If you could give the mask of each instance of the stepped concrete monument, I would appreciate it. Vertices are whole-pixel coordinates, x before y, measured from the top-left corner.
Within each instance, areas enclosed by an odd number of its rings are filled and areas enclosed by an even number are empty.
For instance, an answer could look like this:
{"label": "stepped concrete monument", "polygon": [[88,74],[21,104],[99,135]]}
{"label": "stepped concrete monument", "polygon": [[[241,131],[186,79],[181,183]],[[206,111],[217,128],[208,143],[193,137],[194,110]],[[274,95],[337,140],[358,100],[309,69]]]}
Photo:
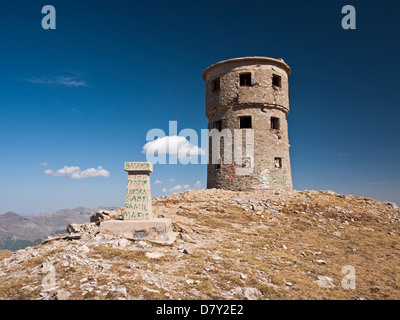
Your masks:
{"label": "stepped concrete monument", "polygon": [[170,243],[175,240],[176,234],[171,231],[171,219],[165,218],[155,218],[152,211],[150,178],[150,174],[153,170],[152,164],[148,162],[126,162],[123,169],[128,172],[124,218],[119,220],[110,220],[100,223],[100,231],[133,240],[145,239],[160,243]]}

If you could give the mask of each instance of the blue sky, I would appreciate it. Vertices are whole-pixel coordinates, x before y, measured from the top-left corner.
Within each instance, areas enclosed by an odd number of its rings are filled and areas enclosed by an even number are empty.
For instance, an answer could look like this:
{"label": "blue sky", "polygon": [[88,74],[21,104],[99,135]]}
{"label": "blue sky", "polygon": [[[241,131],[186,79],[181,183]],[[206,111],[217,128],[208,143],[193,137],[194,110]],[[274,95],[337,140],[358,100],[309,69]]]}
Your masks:
{"label": "blue sky", "polygon": [[[169,121],[177,121],[178,129],[192,128],[199,132],[208,125],[205,110],[205,86],[201,76],[204,69],[218,61],[237,57],[258,55],[284,59],[292,69],[290,80],[290,113],[288,117],[292,172],[295,189],[331,189],[341,193],[366,196],[400,203],[399,124],[400,20],[400,3],[395,1],[223,1],[58,1],[15,1],[0,4],[0,151],[0,214],[10,210],[25,215],[80,206],[120,206],[124,204],[126,177],[123,167],[124,161],[146,161],[145,154],[141,153],[149,129],[161,128],[168,134]],[[152,192],[154,196],[168,194],[178,186],[192,188],[206,185],[206,165],[154,165]],[[350,3],[357,9],[357,30],[343,30],[341,26],[341,7]],[[46,3],[56,7],[56,30],[43,30],[41,9]],[[86,169],[98,172],[106,171],[110,174],[92,178]],[[57,176],[57,171],[66,167],[75,167],[65,176]]]}

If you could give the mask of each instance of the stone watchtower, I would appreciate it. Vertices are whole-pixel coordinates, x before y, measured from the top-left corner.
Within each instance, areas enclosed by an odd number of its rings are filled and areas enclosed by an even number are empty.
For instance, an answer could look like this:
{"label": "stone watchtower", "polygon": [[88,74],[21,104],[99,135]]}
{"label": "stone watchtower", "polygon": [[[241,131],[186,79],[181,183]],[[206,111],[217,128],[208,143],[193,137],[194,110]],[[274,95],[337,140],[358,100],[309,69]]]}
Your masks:
{"label": "stone watchtower", "polygon": [[[238,129],[244,133],[239,141],[232,139],[232,142],[225,142],[225,138],[220,139],[220,163],[212,163],[211,158],[212,144],[217,143],[210,138],[208,171],[207,180],[207,188],[218,188],[243,191],[268,189],[275,190],[293,190],[292,183],[289,152],[288,129],[286,118],[289,112],[289,90],[288,77],[291,72],[290,67],[281,59],[276,59],[265,57],[242,57],[219,62],[207,68],[203,73],[203,78],[206,83],[206,115],[209,121],[209,129],[216,129],[223,133],[230,129],[233,138],[233,129]],[[238,165],[237,161],[224,161],[224,145],[233,150],[242,144],[242,163]],[[253,129],[254,137],[253,151],[247,150],[250,142],[246,135],[246,129]]]}

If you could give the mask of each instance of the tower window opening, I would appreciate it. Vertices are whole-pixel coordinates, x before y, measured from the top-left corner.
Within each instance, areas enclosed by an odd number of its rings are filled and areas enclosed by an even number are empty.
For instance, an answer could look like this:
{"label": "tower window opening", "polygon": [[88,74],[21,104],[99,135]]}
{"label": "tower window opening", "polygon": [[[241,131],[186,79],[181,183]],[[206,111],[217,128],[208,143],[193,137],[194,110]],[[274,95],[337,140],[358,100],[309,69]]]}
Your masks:
{"label": "tower window opening", "polygon": [[221,164],[216,164],[214,165],[216,170],[220,169],[221,168]]}
{"label": "tower window opening", "polygon": [[212,81],[212,91],[215,92],[220,90],[220,79],[219,77],[213,80]]}
{"label": "tower window opening", "polygon": [[272,78],[272,82],[273,86],[275,86],[281,88],[281,76],[277,75],[274,74]]}
{"label": "tower window opening", "polygon": [[276,157],[275,156],[274,161],[275,168],[282,168],[282,158]]}
{"label": "tower window opening", "polygon": [[251,83],[251,73],[242,73],[244,74],[240,74],[240,86],[249,86],[253,85]]}
{"label": "tower window opening", "polygon": [[219,121],[214,121],[213,128],[217,129],[219,131],[223,130],[222,129],[222,120],[217,120]]}
{"label": "tower window opening", "polygon": [[251,129],[252,127],[252,125],[251,116],[241,116],[243,117],[239,117],[240,127],[240,129]]}
{"label": "tower window opening", "polygon": [[274,130],[280,130],[280,119],[275,117],[271,117],[271,129]]}

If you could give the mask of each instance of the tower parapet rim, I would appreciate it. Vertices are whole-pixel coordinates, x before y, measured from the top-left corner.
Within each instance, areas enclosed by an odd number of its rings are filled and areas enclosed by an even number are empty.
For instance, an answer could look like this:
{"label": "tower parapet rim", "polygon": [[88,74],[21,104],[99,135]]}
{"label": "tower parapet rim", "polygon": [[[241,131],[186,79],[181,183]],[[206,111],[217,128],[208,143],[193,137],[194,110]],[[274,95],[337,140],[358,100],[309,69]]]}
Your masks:
{"label": "tower parapet rim", "polygon": [[268,57],[256,56],[250,56],[246,57],[234,58],[231,59],[220,61],[210,66],[204,70],[202,76],[204,81],[206,81],[208,72],[217,67],[219,67],[224,64],[232,63],[237,62],[243,62],[250,61],[254,63],[257,61],[271,63],[275,63],[282,67],[287,72],[288,76],[290,75],[291,71],[291,69],[285,62],[282,58],[278,59]]}

